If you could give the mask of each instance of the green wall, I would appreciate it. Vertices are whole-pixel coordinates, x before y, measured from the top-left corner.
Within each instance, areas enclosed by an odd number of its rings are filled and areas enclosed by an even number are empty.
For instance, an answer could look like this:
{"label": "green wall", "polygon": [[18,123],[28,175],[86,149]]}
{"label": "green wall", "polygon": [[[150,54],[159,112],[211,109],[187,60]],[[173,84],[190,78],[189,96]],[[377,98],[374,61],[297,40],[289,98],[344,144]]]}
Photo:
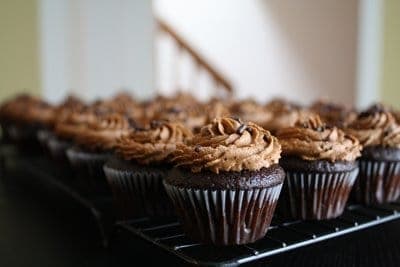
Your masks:
{"label": "green wall", "polygon": [[400,108],[400,0],[385,0],[384,13],[385,11],[384,22],[384,42],[383,46],[382,83],[381,97],[384,102],[392,105],[395,107]]}
{"label": "green wall", "polygon": [[40,93],[40,78],[38,36],[38,2],[35,0],[0,0],[0,101],[7,97],[23,91],[38,94]]}

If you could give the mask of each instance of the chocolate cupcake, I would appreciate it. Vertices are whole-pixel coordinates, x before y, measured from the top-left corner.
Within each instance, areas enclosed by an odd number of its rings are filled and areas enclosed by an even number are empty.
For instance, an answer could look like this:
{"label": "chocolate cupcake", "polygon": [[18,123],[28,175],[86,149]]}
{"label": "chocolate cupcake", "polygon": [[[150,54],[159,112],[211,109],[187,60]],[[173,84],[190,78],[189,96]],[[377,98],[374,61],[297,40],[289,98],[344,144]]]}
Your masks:
{"label": "chocolate cupcake", "polygon": [[284,170],[277,164],[280,157],[281,148],[276,138],[261,127],[253,123],[243,123],[239,120],[225,117],[216,119],[212,123],[204,127],[186,144],[177,145],[177,149],[174,153],[174,161],[177,165],[170,173],[164,183],[167,191],[175,207],[178,217],[182,223],[185,233],[196,241],[220,245],[233,245],[251,243],[261,238],[266,234],[272,218],[284,178]]}
{"label": "chocolate cupcake", "polygon": [[203,104],[199,102],[192,96],[184,93],[180,93],[171,98],[164,98],[162,97],[155,100],[153,106],[154,109],[151,119],[160,121],[167,120],[165,121],[177,122],[181,123],[187,128],[193,132],[195,132],[205,124],[207,119],[207,116],[204,111]]}
{"label": "chocolate cupcake", "polygon": [[46,128],[52,125],[55,116],[53,107],[51,105],[40,99],[29,95],[21,95],[3,104],[0,109],[0,121],[2,126],[2,130],[4,138],[17,145],[26,152],[31,151],[29,152],[35,151],[39,148],[37,140],[37,134],[38,130]]}
{"label": "chocolate cupcake", "polygon": [[400,195],[400,126],[396,122],[392,114],[383,105],[375,105],[364,112],[360,113],[355,121],[349,125],[347,131],[357,137],[363,146],[362,156],[359,160],[360,171],[354,187],[353,194],[356,201],[367,205],[372,204],[389,202],[397,200]]}
{"label": "chocolate cupcake", "polygon": [[330,102],[320,100],[312,104],[313,105],[309,109],[319,115],[324,122],[329,126],[335,126],[340,128],[347,127],[357,116],[357,112],[354,110],[346,106]]}
{"label": "chocolate cupcake", "polygon": [[278,211],[285,217],[296,219],[315,219],[320,220],[334,218],[342,214],[358,172],[356,159],[360,154],[361,147],[358,140],[354,137],[345,133],[341,130],[335,127],[330,127],[323,124],[318,116],[309,118],[307,121],[296,123],[295,127],[289,127],[278,131],[277,136],[282,146],[282,158],[279,164],[286,170],[286,179],[278,206]]}
{"label": "chocolate cupcake", "polygon": [[103,165],[109,160],[116,145],[118,139],[125,134],[129,133],[130,127],[129,120],[122,115],[115,113],[115,114],[96,117],[93,121],[87,123],[85,127],[79,127],[75,129],[74,138],[74,146],[67,149],[67,156],[80,181],[85,182],[83,189],[87,189],[88,193],[101,194],[107,194],[110,192],[103,169]]}
{"label": "chocolate cupcake", "polygon": [[264,127],[265,124],[272,119],[272,113],[261,105],[255,101],[251,99],[244,100],[238,101],[229,105],[229,110],[231,115],[242,119],[245,121],[251,121],[259,125]]}
{"label": "chocolate cupcake", "polygon": [[86,128],[88,123],[94,122],[96,117],[93,112],[89,111],[87,107],[81,106],[83,107],[71,108],[67,108],[61,111],[59,117],[58,117],[53,130],[53,134],[48,138],[47,145],[51,155],[54,160],[64,165],[68,165],[68,161],[66,151],[69,148],[73,145],[73,140],[77,133],[82,131]]}
{"label": "chocolate cupcake", "polygon": [[162,183],[171,166],[170,161],[170,155],[175,149],[177,144],[181,143],[192,136],[191,132],[180,123],[174,123],[154,121],[151,126],[145,129],[135,129],[130,134],[119,139],[116,146],[116,150],[119,157],[109,161],[104,167],[108,182],[112,190],[116,206],[119,212],[119,218],[127,219],[143,215],[152,217],[169,216],[173,215],[173,210]]}
{"label": "chocolate cupcake", "polygon": [[288,127],[294,126],[296,122],[300,120],[304,120],[313,115],[313,113],[304,109],[299,106],[287,101],[280,99],[274,99],[266,104],[264,108],[266,112],[270,113],[270,119],[263,123],[262,126],[269,131],[274,134],[279,130]]}

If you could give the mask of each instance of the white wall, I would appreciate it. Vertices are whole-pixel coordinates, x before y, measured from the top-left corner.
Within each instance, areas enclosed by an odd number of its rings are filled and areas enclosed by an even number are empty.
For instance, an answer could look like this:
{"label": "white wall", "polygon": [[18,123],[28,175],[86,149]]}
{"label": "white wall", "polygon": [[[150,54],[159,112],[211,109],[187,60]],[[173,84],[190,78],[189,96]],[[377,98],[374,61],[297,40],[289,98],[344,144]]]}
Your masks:
{"label": "white wall", "polygon": [[[190,0],[154,0],[155,13],[171,25],[228,78],[232,81],[240,97],[253,96],[263,100],[276,96],[284,96],[307,104],[316,98],[324,97],[349,104],[354,102],[356,82],[357,10],[357,0],[338,1],[292,0]],[[165,76],[157,73],[157,77],[164,77],[159,83],[160,91],[169,91]],[[163,60],[159,69],[168,69],[168,61]],[[164,50],[158,53],[169,53]]]}
{"label": "white wall", "polygon": [[89,100],[99,97],[104,97],[114,94],[117,89],[126,89],[133,92],[140,97],[145,97],[154,93],[153,76],[153,31],[154,27],[151,2],[146,0],[40,0],[39,4],[40,24],[40,36],[41,67],[43,90],[44,94],[49,100],[58,101],[68,93],[73,93]]}

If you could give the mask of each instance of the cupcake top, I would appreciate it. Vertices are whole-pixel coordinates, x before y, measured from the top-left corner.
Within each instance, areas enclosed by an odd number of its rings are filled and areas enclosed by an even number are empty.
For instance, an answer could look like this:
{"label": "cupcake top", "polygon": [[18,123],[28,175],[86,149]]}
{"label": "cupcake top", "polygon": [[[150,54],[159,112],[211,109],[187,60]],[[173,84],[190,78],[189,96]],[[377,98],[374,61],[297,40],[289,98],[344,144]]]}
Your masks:
{"label": "cupcake top", "polygon": [[388,109],[381,105],[374,105],[365,111],[360,113],[357,117],[348,127],[347,131],[355,136],[359,139],[361,143],[364,147],[377,146],[397,148],[400,148],[400,128],[391,112],[388,111]]}
{"label": "cupcake top", "polygon": [[244,123],[237,119],[227,117],[216,119],[210,124],[203,127],[200,132],[193,137],[187,144],[179,144],[174,154],[174,161],[176,165],[184,168],[188,168],[193,172],[199,172],[203,170],[208,170],[218,174],[220,171],[231,172],[239,172],[243,170],[256,171],[278,163],[281,151],[281,147],[276,138],[261,127],[253,123]]}
{"label": "cupcake top", "polygon": [[55,134],[60,137],[66,139],[72,139],[84,130],[87,129],[89,123],[96,121],[96,114],[87,109],[80,111],[65,111],[58,119],[55,125],[54,130]]}
{"label": "cupcake top", "polygon": [[148,129],[137,129],[132,131],[127,135],[122,136],[117,142],[116,147],[117,153],[126,160],[132,160],[142,164],[152,164],[169,163],[169,158],[172,152],[176,149],[176,145],[192,137],[191,131],[181,124],[163,121],[153,121]]}
{"label": "cupcake top", "polygon": [[23,94],[16,97],[3,104],[0,109],[0,117],[4,120],[9,120],[18,122],[38,124],[46,126],[51,126],[55,119],[55,111],[53,106],[41,99],[31,96]]}
{"label": "cupcake top", "polygon": [[394,110],[393,108],[392,113],[397,123],[400,124],[400,111],[395,109]]}
{"label": "cupcake top", "polygon": [[107,115],[102,117],[98,117],[93,120],[88,122],[86,127],[77,127],[76,130],[77,132],[74,139],[78,145],[82,146],[88,149],[93,151],[100,150],[110,150],[114,148],[116,144],[118,139],[123,135],[128,133],[131,128],[131,124],[129,119],[118,113],[113,113],[115,114]]}
{"label": "cupcake top", "polygon": [[358,140],[351,135],[347,134],[336,127],[330,127],[325,125],[318,116],[314,116],[305,121],[300,121],[295,124],[295,126],[282,129],[278,131],[277,136],[282,146],[282,154],[286,156],[294,156],[308,161],[321,160],[326,160],[331,162],[342,161],[353,161],[360,156],[361,146]]}
{"label": "cupcake top", "polygon": [[30,103],[30,102],[35,101],[35,98],[26,94],[20,94],[15,97],[4,102],[2,104],[0,108],[0,116],[2,120],[14,120],[24,113],[25,110],[22,108]]}
{"label": "cupcake top", "polygon": [[245,121],[251,121],[259,125],[264,126],[267,122],[271,120],[272,116],[272,113],[261,105],[259,104],[255,101],[251,99],[245,99],[247,100],[237,101],[230,105],[230,113],[234,116],[240,117],[241,118]]}
{"label": "cupcake top", "polygon": [[68,112],[74,111],[78,111],[83,109],[86,105],[83,101],[78,98],[74,96],[70,95],[64,99],[62,103],[60,103],[56,108],[58,113],[59,112],[69,111]]}
{"label": "cupcake top", "polygon": [[98,100],[92,104],[92,108],[99,113],[106,114],[106,113],[110,114],[114,113],[127,114],[138,116],[141,116],[141,109],[139,103],[137,103],[131,95],[127,93],[122,92],[117,94],[113,97],[109,99]]}
{"label": "cupcake top", "polygon": [[338,104],[321,100],[314,103],[310,108],[310,110],[318,114],[324,122],[326,122],[328,125],[340,127],[345,127],[353,121],[357,117],[357,113],[353,110],[343,105]]}
{"label": "cupcake top", "polygon": [[312,114],[309,112],[292,103],[279,99],[275,99],[268,103],[264,108],[271,114],[270,119],[265,123],[263,125],[264,128],[274,133],[275,133],[280,129],[288,127],[294,126],[297,121],[305,119]]}
{"label": "cupcake top", "polygon": [[216,99],[212,99],[212,100],[205,104],[204,104],[202,109],[203,111],[207,116],[206,124],[212,123],[212,121],[216,118],[218,118],[227,117],[231,115],[229,108],[221,101],[223,100]]}
{"label": "cupcake top", "polygon": [[43,101],[34,104],[27,107],[26,115],[26,119],[31,122],[36,123],[37,123],[43,126],[52,127],[54,124],[56,117],[56,112],[55,107]]}
{"label": "cupcake top", "polygon": [[152,119],[156,121],[164,121],[179,122],[186,126],[188,129],[193,130],[204,125],[207,119],[206,114],[200,112],[200,107],[196,106],[190,107],[182,107],[178,104],[175,106],[171,106],[166,109],[162,109],[155,114]]}

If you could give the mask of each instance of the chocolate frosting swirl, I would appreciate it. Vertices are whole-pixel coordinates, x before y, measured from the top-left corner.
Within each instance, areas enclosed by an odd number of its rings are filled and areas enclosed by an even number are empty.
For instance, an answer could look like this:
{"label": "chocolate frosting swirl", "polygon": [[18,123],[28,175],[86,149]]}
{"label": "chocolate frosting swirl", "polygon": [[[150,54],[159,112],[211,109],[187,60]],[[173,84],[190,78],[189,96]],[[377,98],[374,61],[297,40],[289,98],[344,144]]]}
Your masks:
{"label": "chocolate frosting swirl", "polygon": [[93,113],[88,111],[82,112],[68,112],[64,112],[55,125],[54,131],[56,135],[62,138],[67,139],[72,139],[80,133],[87,129],[89,123],[95,121],[96,117]]}
{"label": "chocolate frosting swirl", "polygon": [[0,108],[0,119],[6,121],[11,121],[25,123],[38,124],[44,126],[51,126],[55,119],[56,114],[53,106],[43,100],[33,96],[22,94],[2,104]]}
{"label": "chocolate frosting swirl", "polygon": [[332,126],[336,126],[340,128],[345,127],[351,123],[357,117],[357,113],[353,109],[337,103],[329,102],[322,100],[313,103],[309,109],[319,115],[323,121]]}
{"label": "chocolate frosting swirl", "polygon": [[255,101],[251,99],[246,99],[241,101],[235,102],[230,105],[230,113],[234,116],[235,116],[239,117],[245,121],[251,121],[259,125],[263,126],[269,121],[272,119],[272,113],[261,105],[259,104]]}
{"label": "chocolate frosting swirl", "polygon": [[265,107],[266,110],[271,113],[270,120],[266,121],[262,126],[266,129],[274,133],[281,129],[294,126],[296,122],[300,120],[304,120],[313,115],[311,112],[304,109],[290,102],[280,99],[276,99],[269,102]]}
{"label": "chocolate frosting swirl", "polygon": [[376,146],[391,147],[400,148],[400,127],[397,123],[392,113],[390,112],[384,107],[380,105],[374,105],[367,110],[359,114],[356,120],[351,123],[348,128],[347,131],[358,138],[364,147],[371,146]]}
{"label": "chocolate frosting swirl", "polygon": [[122,115],[117,113],[98,118],[88,123],[87,127],[81,128],[77,128],[77,132],[74,139],[77,143],[79,145],[91,150],[110,150],[114,148],[116,144],[118,139],[125,134],[128,134],[130,129],[130,124],[128,119]]}
{"label": "chocolate frosting swirl", "polygon": [[358,140],[351,135],[347,134],[336,127],[328,127],[320,120],[319,116],[316,115],[305,121],[297,122],[295,126],[279,130],[277,136],[282,146],[282,154],[286,156],[295,156],[305,160],[313,161],[314,160],[327,160],[332,162],[339,161],[353,161],[360,156],[361,146]]}
{"label": "chocolate frosting swirl", "polygon": [[132,160],[145,165],[153,163],[159,164],[160,163],[169,163],[169,158],[172,152],[176,149],[176,145],[183,142],[192,137],[191,131],[181,124],[177,123],[153,121],[150,128],[141,130],[137,129],[130,132],[130,134],[122,136],[117,142],[116,147],[117,153],[126,160]]}
{"label": "chocolate frosting swirl", "polygon": [[227,117],[215,119],[211,124],[205,126],[201,129],[200,133],[196,134],[188,144],[179,144],[174,154],[174,161],[177,165],[185,168],[189,168],[192,172],[199,172],[203,170],[208,170],[217,173],[221,171],[228,171],[239,172],[243,170],[256,171],[262,168],[267,168],[274,164],[278,163],[281,151],[281,147],[276,138],[261,127],[253,123],[242,123],[240,120]]}

